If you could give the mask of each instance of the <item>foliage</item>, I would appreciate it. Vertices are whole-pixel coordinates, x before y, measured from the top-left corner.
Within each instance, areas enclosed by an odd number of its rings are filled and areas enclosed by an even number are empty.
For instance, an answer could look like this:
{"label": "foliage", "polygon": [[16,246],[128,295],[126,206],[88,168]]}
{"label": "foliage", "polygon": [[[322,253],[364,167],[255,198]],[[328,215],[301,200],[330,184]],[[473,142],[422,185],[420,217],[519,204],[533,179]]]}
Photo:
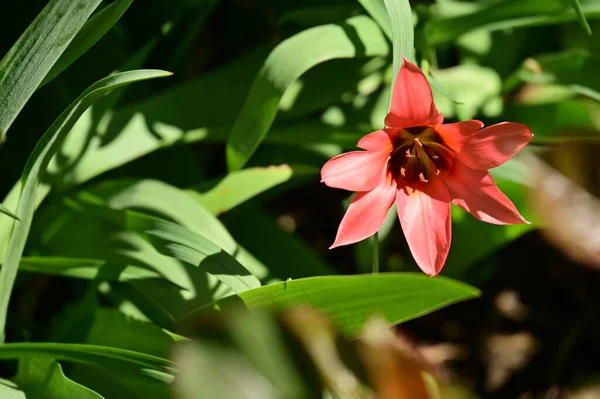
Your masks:
{"label": "foliage", "polygon": [[[542,191],[547,173],[532,178],[527,161],[550,144],[575,138],[597,139],[600,121],[599,46],[589,33],[598,31],[600,0],[437,0],[234,1],[204,0],[39,0],[3,5],[0,72],[0,184],[5,195],[0,207],[0,398],[234,398],[369,397],[374,392],[391,397],[438,398],[442,385],[421,361],[399,346],[405,341],[390,334],[390,327],[480,295],[478,287],[489,281],[499,266],[495,259],[497,252],[550,219],[557,214],[551,206],[567,207],[571,197],[531,203],[526,196],[531,185]],[[507,120],[528,124],[536,137],[523,156],[490,171],[497,183],[532,225],[504,226],[487,225],[453,207],[453,245],[442,277],[431,278],[413,273],[418,270],[405,244],[393,209],[379,236],[378,248],[368,239],[352,247],[328,251],[349,195],[319,185],[319,170],[326,160],[354,147],[364,134],[383,127],[391,89],[403,56],[422,66],[431,82],[438,107],[448,120],[481,119],[486,125]],[[370,275],[373,250],[378,250],[383,274]],[[574,233],[561,240],[578,249]],[[584,249],[596,258],[592,243]],[[536,215],[536,203],[545,207]]]}

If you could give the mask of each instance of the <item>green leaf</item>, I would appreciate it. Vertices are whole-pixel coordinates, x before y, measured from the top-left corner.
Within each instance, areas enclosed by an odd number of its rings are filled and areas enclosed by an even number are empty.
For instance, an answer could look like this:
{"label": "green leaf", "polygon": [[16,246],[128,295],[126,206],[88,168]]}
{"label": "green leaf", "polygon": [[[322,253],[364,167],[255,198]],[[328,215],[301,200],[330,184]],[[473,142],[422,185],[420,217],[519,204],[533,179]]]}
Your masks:
{"label": "green leaf", "polygon": [[148,79],[169,76],[169,72],[154,70],[141,70],[120,73],[100,80],[85,91],[65,110],[44,134],[35,147],[26,165],[21,178],[22,188],[17,208],[16,214],[20,220],[15,222],[10,238],[0,274],[0,335],[0,342],[4,342],[4,334],[8,305],[12,289],[31,225],[38,199],[37,191],[42,175],[67,134],[80,116],[93,102],[108,92],[124,85]]}
{"label": "green leaf", "polygon": [[18,389],[17,385],[10,381],[2,379],[0,379],[0,397],[4,399],[27,399],[24,392]]}
{"label": "green leaf", "polygon": [[241,302],[251,310],[269,307],[280,309],[301,305],[309,305],[327,313],[347,336],[356,336],[364,323],[370,315],[379,313],[391,324],[397,324],[423,315],[450,304],[477,297],[480,293],[477,289],[456,281],[443,277],[430,278],[421,274],[405,273],[386,273],[377,275],[329,276],[291,280],[262,287],[220,300],[189,314],[179,321],[184,324],[195,316],[216,307],[220,308]]}
{"label": "green leaf", "polygon": [[[576,20],[578,16],[576,11],[571,7],[566,8],[563,0],[505,0],[494,2],[483,2],[474,6],[473,11],[456,16],[442,17],[434,18],[427,23],[425,33],[429,44],[435,46],[449,43],[466,33],[477,30],[495,31],[521,27],[536,26],[562,23]],[[581,11],[589,18],[600,18],[600,0],[591,0],[581,4]]]}
{"label": "green leaf", "polygon": [[80,344],[46,343],[5,343],[0,346],[0,359],[14,359],[37,358],[45,357],[70,362],[100,366],[113,365],[118,365],[127,367],[144,368],[155,370],[164,370],[174,367],[174,363],[166,359],[146,354],[128,350],[103,346]]}
{"label": "green leaf", "polygon": [[[24,271],[54,275],[73,278],[90,279],[90,280],[95,278],[100,267],[107,263],[103,260],[95,259],[87,259],[63,257],[22,257],[19,269]],[[119,281],[126,281],[162,277],[156,272],[140,267],[129,265],[119,274]]]}
{"label": "green leaf", "polygon": [[103,397],[95,392],[67,378],[63,372],[60,364],[50,359],[36,358],[23,359],[19,364],[19,370],[17,376],[13,379],[18,385],[20,389],[24,391],[28,399],[103,399]]}
{"label": "green leaf", "polygon": [[583,28],[588,35],[592,35],[592,31],[586,18],[583,10],[579,1],[580,0],[570,0],[572,6],[576,13],[580,23]]}
{"label": "green leaf", "polygon": [[4,205],[0,203],[0,213],[2,213],[6,215],[12,217],[10,218],[16,219],[18,220],[19,218],[11,211]]}
{"label": "green leaf", "polygon": [[[318,174],[318,170],[312,167],[301,165],[289,166],[291,165],[283,165],[264,167],[256,167],[242,170],[230,173],[222,179],[213,187],[209,190],[201,193],[194,191],[188,191],[192,196],[203,205],[205,209],[216,215],[219,215],[276,186],[295,178],[314,175]],[[197,189],[202,192],[202,186]]]}
{"label": "green leaf", "polygon": [[411,8],[408,0],[384,0],[391,27],[393,48],[393,71],[392,87],[394,87],[395,80],[399,73],[402,62],[402,57],[406,57],[410,60],[414,61],[414,28]]}
{"label": "green leaf", "polygon": [[90,215],[95,215],[124,229],[144,234],[158,251],[186,263],[203,269],[214,276],[237,293],[245,291],[260,286],[260,281],[230,255],[210,240],[199,234],[195,233],[184,227],[172,222],[140,213],[131,211],[114,210],[98,204],[98,200],[85,192],[79,196],[80,202],[70,201],[70,206]]}
{"label": "green leaf", "polygon": [[[236,243],[227,230],[217,218],[189,193],[162,182],[153,180],[128,181],[110,182],[106,184],[102,184],[90,190],[106,200],[109,207],[116,209],[140,209],[152,214],[171,220],[195,233],[207,238],[232,256],[253,274],[261,279],[268,273],[264,266]],[[174,208],[173,204],[178,204]]]}
{"label": "green leaf", "polygon": [[0,142],[4,142],[7,131],[25,104],[94,10],[102,0],[51,0],[26,30],[5,56],[0,63]]}
{"label": "green leaf", "polygon": [[386,35],[390,39],[392,39],[392,30],[389,17],[386,10],[386,6],[382,0],[358,0],[364,8],[379,25],[381,29]]}
{"label": "green leaf", "polygon": [[110,29],[121,17],[130,6],[133,0],[116,0],[92,16],[83,26],[45,77],[38,87],[41,87],[51,81],[79,58],[107,33]]}
{"label": "green leaf", "polygon": [[284,41],[272,51],[255,79],[241,111],[232,129],[227,146],[227,162],[230,171],[240,169],[255,151],[266,135],[276,115],[281,98],[288,87],[305,72],[317,64],[333,59],[388,55],[388,46],[384,37],[374,21],[367,17],[361,16],[349,19],[342,25],[325,25],[306,30]]}

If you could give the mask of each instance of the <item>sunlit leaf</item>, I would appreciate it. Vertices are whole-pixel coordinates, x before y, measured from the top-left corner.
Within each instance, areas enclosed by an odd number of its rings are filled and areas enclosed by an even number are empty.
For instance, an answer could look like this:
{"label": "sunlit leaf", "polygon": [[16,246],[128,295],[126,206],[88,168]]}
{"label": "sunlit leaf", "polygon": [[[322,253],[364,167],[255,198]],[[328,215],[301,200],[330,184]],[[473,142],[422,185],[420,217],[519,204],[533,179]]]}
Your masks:
{"label": "sunlit leaf", "polygon": [[250,309],[272,308],[283,309],[298,305],[310,305],[328,315],[344,333],[350,336],[356,336],[364,323],[371,314],[380,314],[391,324],[397,324],[425,314],[442,307],[478,296],[478,290],[465,284],[442,277],[430,278],[421,274],[403,273],[387,273],[378,275],[334,276],[317,277],[291,280],[266,286],[223,299],[191,313],[180,321],[183,325],[197,314],[212,310],[215,306],[222,308],[230,304],[243,303]]}
{"label": "sunlit leaf", "polygon": [[25,167],[21,180],[23,186],[16,211],[19,220],[15,222],[10,238],[0,273],[0,334],[0,343],[4,340],[4,330],[9,300],[19,265],[27,239],[37,204],[37,190],[43,174],[46,170],[48,164],[66,136],[81,114],[95,101],[106,93],[123,85],[154,78],[169,76],[169,72],[154,70],[141,70],[120,73],[99,81],[91,86],[74,101],[59,117],[41,138],[31,155]]}
{"label": "sunlit leaf", "polygon": [[61,56],[56,62],[40,84],[40,87],[51,81],[80,57],[96,43],[101,38],[105,35],[108,31],[120,18],[125,12],[134,0],[116,0],[92,16],[83,26]]}
{"label": "sunlit leaf", "polygon": [[384,0],[385,5],[390,23],[392,35],[393,53],[393,72],[392,88],[399,71],[402,61],[402,57],[406,57],[410,60],[414,61],[414,33],[412,12],[408,0]]}
{"label": "sunlit leaf", "polygon": [[7,131],[25,104],[94,10],[102,0],[51,0],[4,57],[0,63],[0,142],[4,141]]}
{"label": "sunlit leaf", "polygon": [[114,210],[98,203],[97,199],[85,192],[79,195],[81,202],[70,202],[70,206],[82,212],[99,217],[124,229],[140,233],[147,237],[155,248],[161,253],[202,269],[216,277],[235,292],[239,293],[260,286],[260,281],[230,255],[217,245],[205,237],[190,230],[178,224],[159,218],[132,211]]}
{"label": "sunlit leaf", "polygon": [[255,79],[241,111],[232,129],[227,146],[227,162],[230,170],[236,170],[242,167],[254,152],[267,133],[275,117],[280,100],[287,88],[304,73],[315,65],[332,59],[341,58],[364,57],[386,55],[388,51],[388,46],[380,29],[370,18],[359,16],[347,20],[344,25],[326,25],[306,30],[284,41],[272,51]]}

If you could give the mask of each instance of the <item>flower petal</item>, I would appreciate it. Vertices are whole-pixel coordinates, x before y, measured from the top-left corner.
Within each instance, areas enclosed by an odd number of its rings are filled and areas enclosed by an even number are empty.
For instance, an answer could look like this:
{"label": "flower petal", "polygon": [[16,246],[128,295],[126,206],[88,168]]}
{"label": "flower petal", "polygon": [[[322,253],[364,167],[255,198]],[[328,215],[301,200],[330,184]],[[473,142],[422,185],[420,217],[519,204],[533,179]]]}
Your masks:
{"label": "flower petal", "polygon": [[510,200],[495,184],[490,174],[486,171],[476,170],[472,169],[457,160],[453,170],[453,175],[446,179],[452,198],[452,203],[461,207],[478,219],[485,222],[499,225],[528,223],[520,214],[514,205]]}
{"label": "flower petal", "polygon": [[396,200],[398,214],[402,228],[408,243],[411,252],[416,262],[423,272],[431,276],[435,276],[442,270],[448,254],[451,242],[451,230],[450,197],[447,187],[441,178],[435,178],[426,183],[421,183],[417,190],[401,189],[397,191]]}
{"label": "flower petal", "polygon": [[475,133],[484,126],[483,122],[476,120],[470,120],[461,122],[439,125],[434,128],[440,135],[446,144],[454,150],[458,152],[464,143]]}
{"label": "flower petal", "polygon": [[392,142],[387,132],[383,130],[379,130],[368,134],[361,138],[357,144],[358,147],[369,151],[379,152],[380,151],[387,151],[391,152],[393,148]]}
{"label": "flower petal", "polygon": [[329,160],[323,167],[321,171],[321,181],[331,187],[344,189],[350,191],[369,191],[375,188],[379,184],[382,171],[385,169],[387,160],[389,157],[389,152],[378,152],[356,151],[339,155]]}
{"label": "flower petal", "polygon": [[399,128],[408,126],[441,124],[443,121],[443,117],[438,111],[433,101],[432,92],[429,83],[421,70],[414,64],[404,58],[403,63],[395,83],[391,100],[390,112],[385,119],[385,126]]}
{"label": "flower petal", "polygon": [[526,145],[530,142],[533,136],[531,132],[527,126],[518,123],[508,122],[503,122],[480,130],[465,141],[458,156],[468,166],[474,169],[482,170],[496,167],[502,164],[514,156]]}
{"label": "flower petal", "polygon": [[376,233],[382,227],[388,212],[394,201],[396,193],[396,186],[390,177],[384,175],[380,185],[379,185],[371,191],[358,193],[352,201],[340,224],[334,244],[329,249],[358,242]]}

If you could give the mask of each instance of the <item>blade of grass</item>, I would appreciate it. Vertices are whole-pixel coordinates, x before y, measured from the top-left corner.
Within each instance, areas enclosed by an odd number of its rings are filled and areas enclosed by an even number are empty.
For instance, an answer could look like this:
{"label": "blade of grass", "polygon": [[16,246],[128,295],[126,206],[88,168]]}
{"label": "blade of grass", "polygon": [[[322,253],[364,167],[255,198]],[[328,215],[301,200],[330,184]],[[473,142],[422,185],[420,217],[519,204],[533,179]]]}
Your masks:
{"label": "blade of grass", "polygon": [[125,72],[108,77],[99,81],[91,86],[83,93],[65,110],[44,134],[37,144],[26,165],[21,178],[22,189],[17,208],[16,213],[20,220],[15,222],[13,228],[0,274],[0,342],[4,342],[4,335],[8,306],[12,290],[35,211],[37,199],[37,189],[42,177],[50,161],[77,120],[89,106],[99,98],[110,91],[126,84],[154,78],[169,76],[170,72],[155,70],[140,70]]}
{"label": "blade of grass", "polygon": [[6,133],[23,107],[52,67],[102,0],[51,0],[12,47],[0,63],[0,142],[4,141]]}
{"label": "blade of grass", "polygon": [[408,0],[384,0],[391,27],[393,48],[393,74],[392,87],[394,87],[395,80],[399,72],[403,56],[414,62],[414,28],[411,8]]}
{"label": "blade of grass", "polygon": [[576,13],[580,23],[583,28],[588,35],[592,35],[592,32],[589,24],[586,18],[583,10],[579,1],[580,0],[570,0],[571,4],[574,9]]}
{"label": "blade of grass", "polygon": [[130,6],[133,0],[116,0],[116,1],[102,9],[91,17],[83,26],[46,76],[38,88],[43,86],[50,82],[86,52],[99,40],[104,36],[121,17]]}

